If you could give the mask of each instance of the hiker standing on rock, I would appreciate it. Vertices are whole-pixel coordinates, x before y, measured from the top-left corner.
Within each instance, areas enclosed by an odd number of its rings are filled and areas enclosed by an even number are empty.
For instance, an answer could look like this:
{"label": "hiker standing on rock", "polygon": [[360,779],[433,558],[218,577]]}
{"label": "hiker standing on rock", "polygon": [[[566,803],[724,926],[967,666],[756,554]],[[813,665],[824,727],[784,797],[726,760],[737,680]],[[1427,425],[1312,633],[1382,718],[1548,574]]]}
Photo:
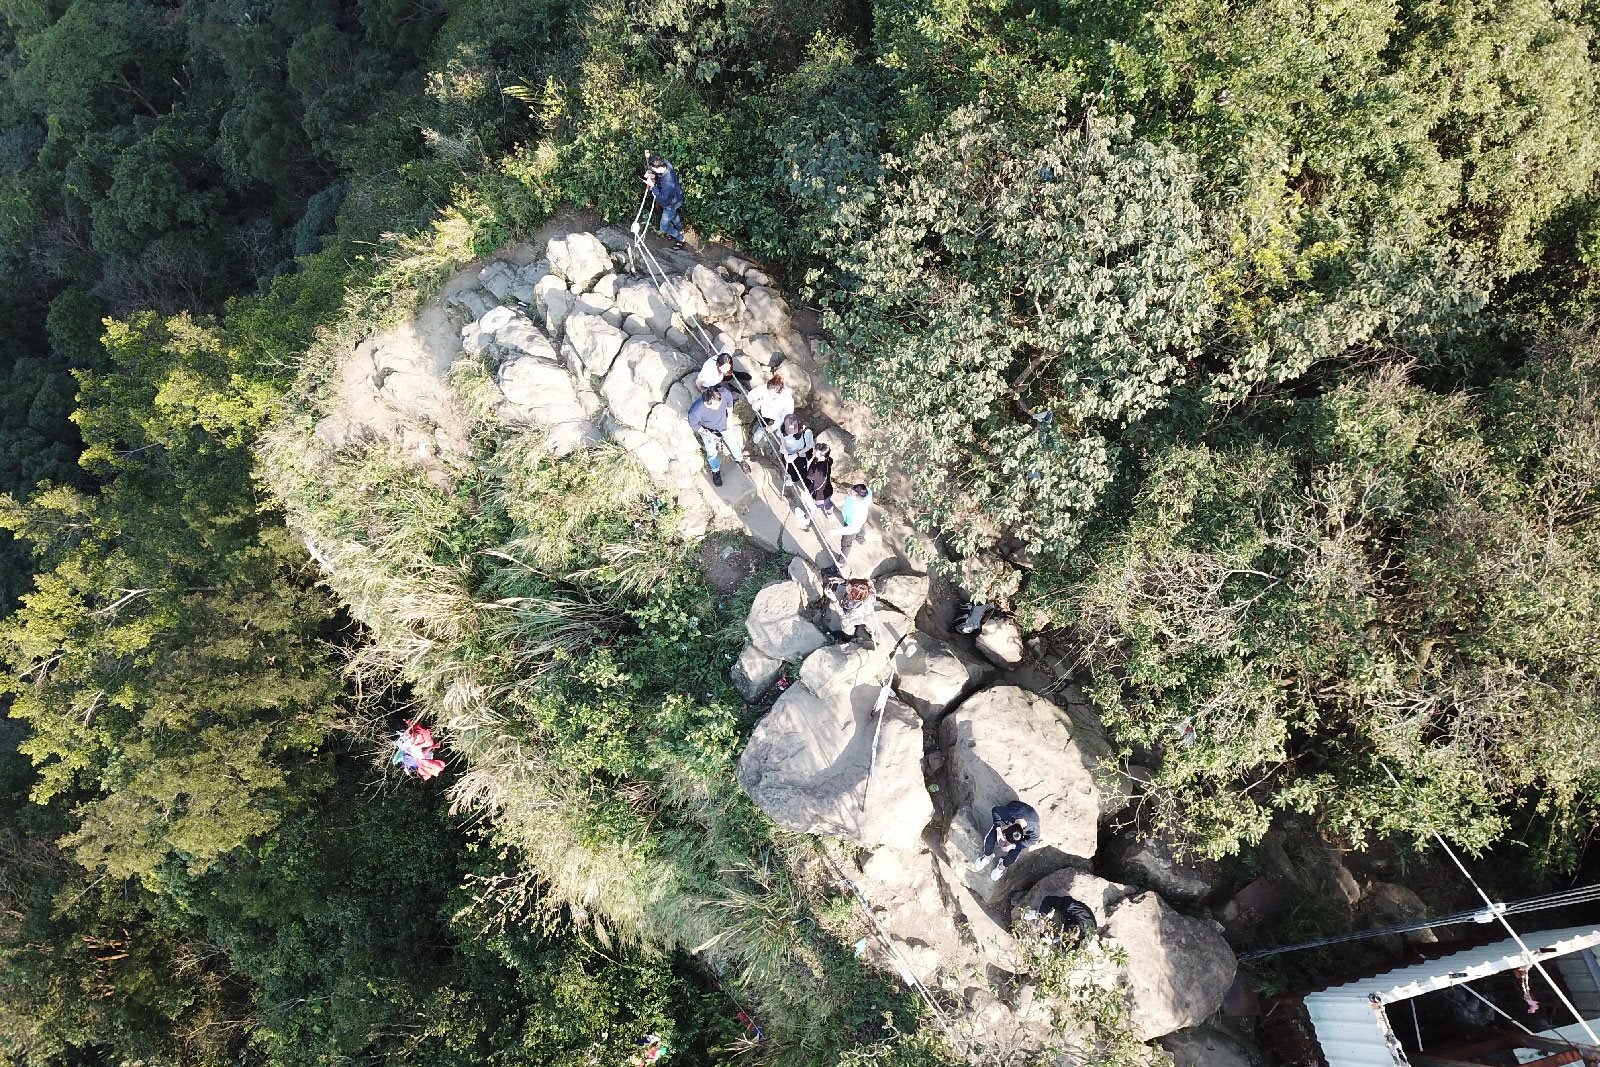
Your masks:
{"label": "hiker standing on rock", "polygon": [[1040,822],[1037,811],[1024,802],[1017,800],[992,809],[992,826],[985,838],[983,853],[972,865],[973,871],[981,871],[997,858],[991,880],[998,881],[1007,869],[1026,849],[1039,843]]}
{"label": "hiker standing on rock", "polygon": [[704,389],[700,397],[689,409],[688,422],[699,436],[706,453],[713,484],[720,488],[723,484],[720,468],[720,447],[724,446],[746,474],[750,474],[750,466],[743,452],[738,424],[729,417],[733,402],[732,392],[725,385]]}
{"label": "hiker standing on rock", "polygon": [[760,420],[755,433],[758,438],[764,432],[774,432],[795,409],[794,393],[788,388],[780,372],[774,371],[766,384],[748,392],[748,401]]}
{"label": "hiker standing on rock", "polygon": [[840,517],[844,527],[841,532],[840,555],[846,559],[854,544],[863,540],[873,497],[870,489],[865,483],[856,483],[845,495],[839,505]]}
{"label": "hiker standing on rock", "polygon": [[825,588],[826,595],[838,611],[840,618],[840,639],[847,642],[861,636],[863,647],[870,650],[877,647],[874,633],[876,601],[871,581],[863,578],[833,578],[828,581]]}
{"label": "hiker standing on rock", "polygon": [[815,442],[813,433],[797,415],[790,414],[781,421],[779,438],[784,464],[784,485],[786,489],[797,481],[805,484],[805,473],[813,454]]}
{"label": "hiker standing on rock", "polygon": [[[829,446],[821,441],[814,444],[812,455],[805,469],[804,478],[807,487],[818,510],[825,515],[831,515],[834,509],[833,498],[834,488],[831,477],[832,460],[829,454]],[[803,508],[796,508],[802,518],[806,518]]]}
{"label": "hiker standing on rock", "polygon": [[673,239],[675,249],[682,250],[684,246],[679,214],[685,199],[681,184],[675,170],[670,163],[660,156],[647,150],[647,167],[642,178],[652,194],[656,205],[661,211],[660,229],[663,234]]}

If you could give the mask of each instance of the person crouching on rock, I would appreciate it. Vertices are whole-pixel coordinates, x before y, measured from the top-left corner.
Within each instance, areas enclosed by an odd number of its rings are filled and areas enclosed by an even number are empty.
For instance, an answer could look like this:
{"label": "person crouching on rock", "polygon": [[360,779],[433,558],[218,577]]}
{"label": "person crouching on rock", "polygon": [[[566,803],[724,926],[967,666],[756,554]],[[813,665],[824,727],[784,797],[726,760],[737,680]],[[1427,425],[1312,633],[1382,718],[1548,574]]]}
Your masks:
{"label": "person crouching on rock", "polygon": [[870,650],[877,648],[874,632],[876,603],[872,583],[866,578],[832,578],[827,583],[825,592],[836,608],[840,617],[840,633],[836,636],[846,643],[860,636],[862,647]]}
{"label": "person crouching on rock", "polygon": [[1044,926],[1042,937],[1044,941],[1071,949],[1099,936],[1098,920],[1091,909],[1071,896],[1051,895],[1043,898],[1036,909],[1030,909],[1023,914],[1025,919],[1041,921]]}
{"label": "person crouching on rock", "polygon": [[688,422],[699,436],[705,450],[713,483],[717,488],[723,485],[720,469],[720,447],[725,447],[746,474],[750,474],[749,464],[744,455],[738,424],[728,417],[734,401],[727,386],[717,386],[703,390],[700,398],[689,409]]}
{"label": "person crouching on rock", "polygon": [[702,390],[719,385],[725,385],[732,390],[737,390],[735,380],[748,387],[754,377],[748,372],[737,368],[734,359],[737,352],[725,338],[718,344],[718,350],[706,359],[696,377],[696,386]]}
{"label": "person crouching on rock", "polygon": [[794,413],[795,405],[794,393],[787,386],[780,372],[774,371],[766,384],[750,391],[748,395],[749,402],[759,419],[755,435],[758,441],[762,434],[776,432],[786,418]]}
{"label": "person crouching on rock", "polygon": [[972,864],[973,871],[981,871],[995,859],[995,868],[989,878],[998,882],[1006,869],[1028,848],[1038,844],[1040,823],[1036,810],[1024,802],[1018,800],[992,809],[992,826],[985,838],[983,854]]}

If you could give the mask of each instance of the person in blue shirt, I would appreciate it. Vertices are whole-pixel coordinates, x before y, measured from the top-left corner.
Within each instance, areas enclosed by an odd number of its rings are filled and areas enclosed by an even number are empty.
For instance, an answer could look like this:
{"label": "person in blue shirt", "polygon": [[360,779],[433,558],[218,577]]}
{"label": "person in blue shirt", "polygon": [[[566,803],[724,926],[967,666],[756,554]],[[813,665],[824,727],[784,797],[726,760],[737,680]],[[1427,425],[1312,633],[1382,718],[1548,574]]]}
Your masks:
{"label": "person in blue shirt", "polygon": [[873,495],[865,483],[857,483],[847,491],[838,506],[842,523],[840,551],[841,556],[847,558],[853,545],[865,538],[865,529],[869,514]]}
{"label": "person in blue shirt", "polygon": [[642,178],[649,188],[657,206],[661,211],[660,229],[663,234],[673,239],[675,248],[680,250],[684,248],[683,234],[679,219],[679,213],[684,203],[684,193],[676,171],[668,161],[656,154],[647,151],[647,168]]}
{"label": "person in blue shirt", "polygon": [[688,411],[688,421],[699,437],[705,449],[713,483],[720,488],[723,484],[720,468],[720,447],[725,447],[748,476],[752,472],[743,451],[739,425],[729,417],[735,399],[728,385],[718,385],[704,390]]}

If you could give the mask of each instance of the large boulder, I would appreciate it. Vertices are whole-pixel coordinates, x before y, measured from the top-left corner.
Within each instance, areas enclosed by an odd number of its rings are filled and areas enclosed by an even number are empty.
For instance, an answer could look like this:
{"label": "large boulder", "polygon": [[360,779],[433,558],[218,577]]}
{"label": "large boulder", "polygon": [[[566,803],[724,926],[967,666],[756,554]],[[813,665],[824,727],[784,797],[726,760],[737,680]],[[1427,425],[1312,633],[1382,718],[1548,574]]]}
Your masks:
{"label": "large boulder", "polygon": [[932,722],[983,683],[991,671],[987,665],[965,657],[947,645],[927,635],[922,635],[905,645],[898,660],[897,693],[927,721]]}
{"label": "large boulder", "polygon": [[613,269],[610,254],[600,240],[590,233],[573,233],[562,237],[552,238],[547,245],[547,255],[554,273],[565,279],[570,290],[575,293],[583,293],[599,278]]}
{"label": "large boulder", "polygon": [[646,278],[635,276],[619,279],[616,288],[616,309],[626,317],[634,316],[645,322],[653,333],[663,337],[673,324],[673,311],[663,299],[655,284]]}
{"label": "large boulder", "polygon": [[1019,903],[1035,909],[1046,896],[1063,895],[1078,899],[1095,913],[1103,937],[1125,951],[1129,962],[1120,980],[1129,997],[1130,1017],[1136,1038],[1146,1041],[1200,1024],[1219,1008],[1235,977],[1238,962],[1215,923],[1178,914],[1157,895],[1101,879],[1086,872],[1068,868],[1042,878]]}
{"label": "large boulder", "polygon": [[789,314],[781,298],[774,290],[761,286],[753,286],[745,294],[743,299],[744,309],[743,328],[746,335],[766,334],[776,336],[784,332],[789,326]]}
{"label": "large boulder", "polygon": [[1088,862],[1095,855],[1102,795],[1094,773],[1107,748],[1103,738],[1046,698],[1014,686],[999,686],[976,693],[948,715],[940,726],[941,745],[946,755],[950,800],[962,810],[956,820],[981,833],[991,826],[991,809],[1020,798],[1040,812],[1042,845],[1071,860]]}
{"label": "large boulder", "polygon": [[1158,1042],[1172,1058],[1174,1067],[1253,1067],[1250,1055],[1234,1038],[1211,1029],[1195,1028],[1177,1031],[1162,1037]]}
{"label": "large boulder", "polygon": [[731,676],[735,688],[746,701],[754,701],[769,689],[776,681],[782,668],[783,661],[767,655],[751,644],[745,644],[731,671]]}
{"label": "large boulder", "polygon": [[886,703],[880,723],[874,709],[880,686],[871,683],[850,685],[830,674],[821,694],[806,684],[813,658],[833,651],[825,648],[803,663],[800,683],[791,686],[758,724],[739,760],[738,777],[742,788],[780,825],[797,831],[843,836],[869,848],[883,846],[902,851],[915,850],[934,809],[922,779],[922,726],[914,711],[892,698]]}
{"label": "large boulder", "polygon": [[575,311],[566,318],[563,351],[578,363],[573,372],[593,378],[601,378],[608,374],[627,337],[623,331],[595,315]]}
{"label": "large boulder", "polygon": [[479,323],[480,333],[487,332],[495,343],[515,354],[528,355],[554,364],[559,358],[555,347],[545,332],[523,313],[508,307],[492,309]]}
{"label": "large boulder", "polygon": [[757,593],[746,621],[746,628],[751,644],[769,657],[792,662],[800,662],[827,643],[827,638],[816,626],[800,616],[801,588],[791,580],[770,584]]}
{"label": "large boulder", "polygon": [[544,430],[546,447],[553,456],[563,456],[600,440],[600,433],[579,393],[578,385],[565,369],[525,355],[502,364],[497,375],[497,383],[507,402],[500,410],[501,419],[511,425],[533,426]]}
{"label": "large boulder", "polygon": [[519,280],[514,266],[503,261],[494,261],[479,271],[478,284],[494,295],[496,299],[503,302],[512,299],[514,290]]}
{"label": "large boulder", "polygon": [[733,318],[739,310],[738,293],[712,269],[702,264],[696,264],[689,275],[701,295],[705,308],[704,321],[713,322]]}
{"label": "large boulder", "polygon": [[1214,863],[1193,864],[1180,860],[1169,843],[1160,837],[1141,837],[1124,846],[1115,857],[1115,870],[1119,877],[1159,892],[1166,898],[1187,903],[1195,903],[1213,894],[1221,883],[1221,874]]}
{"label": "large boulder", "polygon": [[694,365],[690,357],[659,342],[636,337],[624,343],[600,391],[613,416],[622,424],[641,431],[646,430],[651,410],[665,399],[669,390]]}
{"label": "large boulder", "polygon": [[1001,668],[1015,668],[1021,664],[1024,654],[1024,644],[1019,626],[1014,620],[997,616],[991,613],[984,621],[975,639],[978,650],[992,663]]}

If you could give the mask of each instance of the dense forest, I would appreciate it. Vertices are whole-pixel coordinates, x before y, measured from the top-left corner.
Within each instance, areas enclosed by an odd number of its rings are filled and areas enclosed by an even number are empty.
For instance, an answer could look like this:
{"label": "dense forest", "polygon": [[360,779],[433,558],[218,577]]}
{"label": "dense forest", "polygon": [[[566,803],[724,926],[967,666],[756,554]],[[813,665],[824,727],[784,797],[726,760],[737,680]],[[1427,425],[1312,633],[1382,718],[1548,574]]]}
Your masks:
{"label": "dense forest", "polygon": [[[828,0],[358,0],[4,0],[0,105],[0,593],[0,1064],[623,1063],[654,1032],[686,1063],[732,1062],[746,1034],[723,976],[551,899],[514,826],[453,811],[447,793],[389,771],[381,737],[417,709],[405,673],[373,668],[385,639],[352,620],[284,519],[292,461],[263,441],[298,413],[295,385],[329,349],[404,317],[453,271],[573,208],[623,222],[634,214],[642,152],[656,148],[679,165],[694,227],[758,258],[817,310],[830,371],[846,394],[885,415],[866,465],[909,472],[902,511],[962,555],[965,587],[1074,648],[1116,745],[1150,772],[1144,816],[1211,858],[1245,854],[1281,812],[1301,812],[1347,843],[1445,836],[1474,854],[1510,848],[1535,880],[1573,871],[1595,826],[1600,704],[1600,8],[1551,0],[833,3]],[[607,782],[664,774],[637,734],[661,718],[678,767],[716,777],[744,727],[722,679],[673,686],[725,654],[727,637],[701,618],[682,554],[629,592],[627,633],[528,708],[551,765]],[[480,507],[501,470],[452,498],[418,487],[407,523],[435,528],[421,567],[459,566],[477,597],[511,580],[449,538],[500,538],[588,506],[582,522],[628,526],[626,473],[598,464],[585,476],[553,474],[539,501]],[[778,1047],[785,1062],[941,1063],[905,1000],[828,958],[860,998],[841,1044]],[[600,550],[574,534],[551,572],[592,572]],[[557,698],[591,716],[582,729],[539,711]],[[358,499],[330,495],[318,505],[359,526]]]}

